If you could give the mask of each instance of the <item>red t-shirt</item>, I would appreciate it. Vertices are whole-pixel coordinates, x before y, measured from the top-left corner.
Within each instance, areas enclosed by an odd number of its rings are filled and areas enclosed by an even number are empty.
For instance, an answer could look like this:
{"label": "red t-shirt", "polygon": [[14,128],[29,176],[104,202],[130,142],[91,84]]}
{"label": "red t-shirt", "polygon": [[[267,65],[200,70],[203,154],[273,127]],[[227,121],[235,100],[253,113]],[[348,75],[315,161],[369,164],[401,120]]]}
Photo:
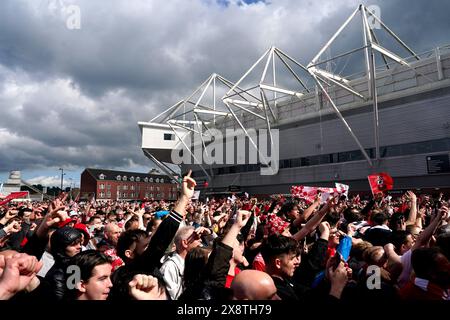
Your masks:
{"label": "red t-shirt", "polygon": [[235,267],[235,273],[234,275],[230,275],[228,274],[226,278],[226,282],[225,286],[226,288],[230,288],[231,286],[231,284],[234,278],[237,274],[241,272],[241,270],[237,267]]}

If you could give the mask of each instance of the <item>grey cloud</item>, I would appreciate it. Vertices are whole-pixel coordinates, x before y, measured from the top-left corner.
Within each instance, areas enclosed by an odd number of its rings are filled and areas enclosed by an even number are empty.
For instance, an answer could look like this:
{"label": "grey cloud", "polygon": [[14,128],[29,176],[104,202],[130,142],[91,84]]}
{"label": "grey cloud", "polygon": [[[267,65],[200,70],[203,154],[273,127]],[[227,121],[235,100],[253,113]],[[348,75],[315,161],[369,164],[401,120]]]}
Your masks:
{"label": "grey cloud", "polygon": [[[357,6],[360,1],[307,1],[281,0],[244,6],[231,3],[225,6],[211,0],[185,1],[110,1],[80,0],[66,1],[80,6],[82,17],[81,30],[68,30],[63,19],[47,10],[48,0],[27,1],[3,0],[0,6],[0,127],[18,136],[9,143],[0,143],[0,171],[62,165],[118,167],[125,166],[131,161],[140,165],[150,165],[139,148],[140,136],[136,122],[148,120],[165,108],[185,97],[214,71],[235,82],[269,46],[275,45],[306,64]],[[409,44],[419,52],[447,42],[450,22],[446,15],[450,10],[450,3],[438,1],[379,1],[366,2],[380,6],[383,20]],[[9,81],[16,81],[24,90],[16,94],[5,94]],[[362,41],[357,36],[349,35],[343,38],[342,47]]]}

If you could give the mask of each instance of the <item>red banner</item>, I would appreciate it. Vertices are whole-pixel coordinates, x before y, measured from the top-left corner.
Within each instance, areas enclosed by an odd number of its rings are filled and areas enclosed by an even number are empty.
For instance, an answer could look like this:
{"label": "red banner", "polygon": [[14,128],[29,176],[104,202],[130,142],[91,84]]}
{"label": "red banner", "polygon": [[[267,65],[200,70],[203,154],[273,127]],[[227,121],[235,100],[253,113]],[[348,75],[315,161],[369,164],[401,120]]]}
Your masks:
{"label": "red banner", "polygon": [[310,203],[314,202],[320,192],[321,203],[326,202],[330,196],[336,196],[342,194],[347,191],[343,189],[334,188],[320,187],[316,187],[304,186],[301,185],[297,186],[291,186],[291,196],[303,199]]}
{"label": "red banner", "polygon": [[13,199],[20,198],[28,196],[28,192],[24,191],[26,192],[13,192],[11,193],[7,196],[0,202],[0,205],[4,205],[8,203]]}
{"label": "red banner", "polygon": [[373,174],[368,176],[369,183],[372,191],[372,194],[375,195],[381,192],[384,193],[385,191],[393,189],[393,180],[391,176],[389,174],[382,172],[383,173],[379,173]]}

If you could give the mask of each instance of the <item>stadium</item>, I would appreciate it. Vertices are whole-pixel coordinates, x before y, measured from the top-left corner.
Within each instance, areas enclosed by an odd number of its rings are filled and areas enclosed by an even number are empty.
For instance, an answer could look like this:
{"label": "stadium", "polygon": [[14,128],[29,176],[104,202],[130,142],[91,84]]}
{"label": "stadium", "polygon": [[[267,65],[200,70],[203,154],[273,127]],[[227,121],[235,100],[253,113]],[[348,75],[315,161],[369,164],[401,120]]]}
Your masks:
{"label": "stadium", "polygon": [[[292,185],[333,186],[335,182],[349,184],[351,192],[370,192],[367,176],[372,173],[387,172],[393,177],[395,190],[450,191],[450,46],[443,46],[427,52],[416,53],[380,19],[365,6],[360,5],[350,16],[308,64],[301,64],[300,60],[276,47],[269,48],[235,83],[215,72],[190,95],[147,122],[138,122],[142,135],[142,150],[149,158],[174,179],[180,174],[173,169],[173,149],[183,149],[183,154],[190,153],[192,163],[181,163],[181,173],[193,168],[193,175],[203,189],[203,195],[244,191],[257,195],[288,193]],[[224,133],[233,132],[227,142],[244,137],[247,154],[258,153],[258,161],[252,162],[234,147],[233,161],[220,161],[209,164],[205,161],[197,161],[200,155],[192,150],[199,147],[211,150],[213,129]],[[256,129],[267,129],[268,151],[278,151],[277,157],[269,164],[260,151],[261,145],[249,132]],[[359,32],[353,39],[362,39],[362,44],[337,45],[346,31]],[[260,174],[261,167],[274,166],[273,161],[277,161],[275,174],[266,175]],[[342,51],[336,54],[333,48],[337,47]]]}

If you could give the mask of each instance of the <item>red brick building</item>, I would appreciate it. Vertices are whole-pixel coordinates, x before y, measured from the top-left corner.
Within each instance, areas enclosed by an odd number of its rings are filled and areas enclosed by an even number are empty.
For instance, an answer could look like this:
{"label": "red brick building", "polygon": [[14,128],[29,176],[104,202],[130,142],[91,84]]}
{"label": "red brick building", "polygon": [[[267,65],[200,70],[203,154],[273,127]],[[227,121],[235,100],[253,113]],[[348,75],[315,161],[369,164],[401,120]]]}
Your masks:
{"label": "red brick building", "polygon": [[80,189],[81,197],[85,199],[94,193],[97,200],[142,200],[146,199],[165,200],[177,200],[177,183],[165,175],[160,175],[100,169],[86,168],[81,175]]}

